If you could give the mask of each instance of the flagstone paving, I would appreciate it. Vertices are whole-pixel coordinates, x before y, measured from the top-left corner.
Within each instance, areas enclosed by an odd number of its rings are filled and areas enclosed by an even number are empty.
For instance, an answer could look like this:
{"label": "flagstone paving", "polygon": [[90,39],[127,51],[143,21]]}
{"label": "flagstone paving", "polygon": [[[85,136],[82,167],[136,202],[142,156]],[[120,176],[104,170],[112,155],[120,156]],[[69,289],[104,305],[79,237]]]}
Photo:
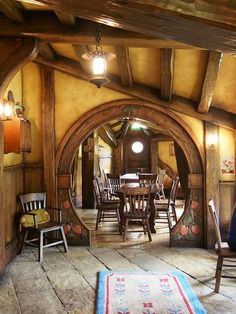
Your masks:
{"label": "flagstone paving", "polygon": [[[168,248],[169,239],[168,228],[157,229],[157,234],[153,236],[153,241],[149,243],[143,233],[133,233],[129,235],[129,241],[124,243],[116,224],[101,224],[96,232],[92,230],[92,247],[69,247],[69,252],[65,253],[54,247],[45,249],[43,262],[41,266],[37,259],[37,250],[26,246],[23,253],[15,258],[7,267],[4,277],[0,279],[0,314],[59,314],[63,313],[74,314],[94,314],[96,305],[97,277],[99,271],[104,270],[122,271],[159,272],[181,271],[185,275],[193,289],[208,313],[213,314],[221,313],[236,314],[236,279],[230,279],[222,278],[220,293],[216,294],[214,290],[215,280],[214,276],[217,257],[214,251],[202,249],[188,248]],[[94,230],[96,215],[96,211],[89,210],[85,212],[87,224]],[[226,270],[228,275],[231,272],[236,277],[236,269]]]}
{"label": "flagstone paving", "polygon": [[82,314],[91,314],[95,313],[97,274],[100,270],[146,271],[163,272],[181,270],[186,276],[193,289],[206,309],[208,313],[236,313],[236,280],[223,278],[219,294],[214,293],[214,270],[216,263],[216,254],[212,251],[199,249],[169,248],[147,243],[146,244],[128,247],[112,248],[69,247],[69,252],[66,254],[55,248],[45,250],[43,262],[41,266],[37,260],[37,250],[25,247],[23,254],[16,257],[7,267],[5,275],[0,281],[0,314],[7,314],[55,314],[59,313]]}

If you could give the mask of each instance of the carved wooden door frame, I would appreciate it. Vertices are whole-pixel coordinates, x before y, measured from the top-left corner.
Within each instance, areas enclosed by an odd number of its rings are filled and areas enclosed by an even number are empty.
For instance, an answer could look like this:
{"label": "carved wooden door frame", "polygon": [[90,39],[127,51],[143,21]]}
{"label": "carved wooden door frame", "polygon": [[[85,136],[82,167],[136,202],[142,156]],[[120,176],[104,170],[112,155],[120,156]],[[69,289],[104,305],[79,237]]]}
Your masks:
{"label": "carved wooden door frame", "polygon": [[[72,170],[72,163],[79,146],[87,136],[100,126],[112,120],[127,117],[133,117],[138,118],[160,125],[180,146],[185,154],[190,170],[189,182],[191,202],[178,222],[171,230],[170,241],[171,246],[189,246],[200,247],[204,246],[205,236],[205,208],[203,182],[203,170],[204,156],[203,149],[195,135],[187,124],[177,115],[171,111],[155,104],[149,103],[142,100],[132,99],[127,99],[123,100],[118,100],[106,103],[95,108],[87,112],[70,128],[59,145],[56,156],[56,165],[58,178],[63,177],[70,177]],[[80,237],[84,242],[90,236],[88,229],[83,223],[76,213],[69,192],[69,186],[63,185],[58,179],[58,203],[67,210],[66,221],[77,221],[81,226],[82,232]],[[68,232],[68,236],[71,237],[73,243],[80,242],[76,240],[76,236]],[[200,179],[196,183],[191,185],[192,180],[195,175]]]}

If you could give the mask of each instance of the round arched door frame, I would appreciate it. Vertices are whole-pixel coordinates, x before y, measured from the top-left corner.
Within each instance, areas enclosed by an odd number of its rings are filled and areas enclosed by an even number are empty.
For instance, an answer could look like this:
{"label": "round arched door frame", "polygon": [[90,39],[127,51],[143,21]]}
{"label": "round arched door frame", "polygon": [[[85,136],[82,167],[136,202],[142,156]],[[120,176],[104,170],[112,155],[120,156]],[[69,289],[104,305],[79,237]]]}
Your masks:
{"label": "round arched door frame", "polygon": [[[203,173],[203,154],[201,146],[191,130],[185,122],[178,116],[171,111],[155,104],[149,103],[142,100],[132,99],[127,99],[123,100],[118,100],[106,103],[95,108],[86,113],[69,129],[58,148],[56,158],[57,173],[59,177],[70,176],[72,172],[72,163],[79,146],[87,137],[91,133],[100,126],[112,120],[127,117],[133,117],[142,119],[153,123],[159,125],[169,133],[182,149],[186,157],[191,175],[196,175],[201,178]],[[190,193],[191,203],[186,207],[184,212],[177,224],[171,230],[170,240],[172,245],[203,246],[204,215],[203,204],[204,194],[201,184],[198,185],[190,186]],[[75,213],[75,210],[70,197],[69,189],[62,186],[58,186],[58,202],[67,209],[67,220],[74,219],[75,215],[84,227],[83,223]],[[83,236],[87,237],[84,231]]]}

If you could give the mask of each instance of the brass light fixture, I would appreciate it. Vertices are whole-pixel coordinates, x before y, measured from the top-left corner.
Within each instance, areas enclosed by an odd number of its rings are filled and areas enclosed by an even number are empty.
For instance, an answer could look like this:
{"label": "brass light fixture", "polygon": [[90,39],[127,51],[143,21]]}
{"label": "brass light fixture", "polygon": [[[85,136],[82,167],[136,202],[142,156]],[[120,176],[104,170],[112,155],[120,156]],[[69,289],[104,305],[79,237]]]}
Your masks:
{"label": "brass light fixture", "polygon": [[96,50],[92,52],[88,52],[82,55],[83,58],[92,62],[92,70],[93,74],[91,79],[90,82],[96,85],[98,89],[99,88],[105,84],[109,82],[109,80],[106,76],[106,69],[107,61],[111,60],[115,58],[115,54],[108,52],[104,52],[101,45],[101,37],[100,24],[99,24],[97,29],[96,38],[95,36],[96,46]]}

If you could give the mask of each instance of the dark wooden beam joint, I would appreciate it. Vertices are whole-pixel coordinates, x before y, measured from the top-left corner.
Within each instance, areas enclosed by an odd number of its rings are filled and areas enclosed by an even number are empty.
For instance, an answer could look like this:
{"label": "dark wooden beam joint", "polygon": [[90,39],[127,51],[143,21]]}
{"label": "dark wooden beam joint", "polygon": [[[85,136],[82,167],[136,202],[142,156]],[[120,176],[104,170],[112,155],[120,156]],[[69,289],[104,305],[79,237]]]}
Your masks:
{"label": "dark wooden beam joint", "polygon": [[173,74],[174,58],[174,54],[175,56],[174,50],[170,49],[161,49],[161,97],[163,100],[171,102],[172,93],[173,81]]}
{"label": "dark wooden beam joint", "polygon": [[220,68],[221,62],[223,57],[223,53],[211,51],[209,54],[205,77],[202,89],[201,99],[198,108],[198,112],[205,113],[209,111],[214,93],[215,88]]}

